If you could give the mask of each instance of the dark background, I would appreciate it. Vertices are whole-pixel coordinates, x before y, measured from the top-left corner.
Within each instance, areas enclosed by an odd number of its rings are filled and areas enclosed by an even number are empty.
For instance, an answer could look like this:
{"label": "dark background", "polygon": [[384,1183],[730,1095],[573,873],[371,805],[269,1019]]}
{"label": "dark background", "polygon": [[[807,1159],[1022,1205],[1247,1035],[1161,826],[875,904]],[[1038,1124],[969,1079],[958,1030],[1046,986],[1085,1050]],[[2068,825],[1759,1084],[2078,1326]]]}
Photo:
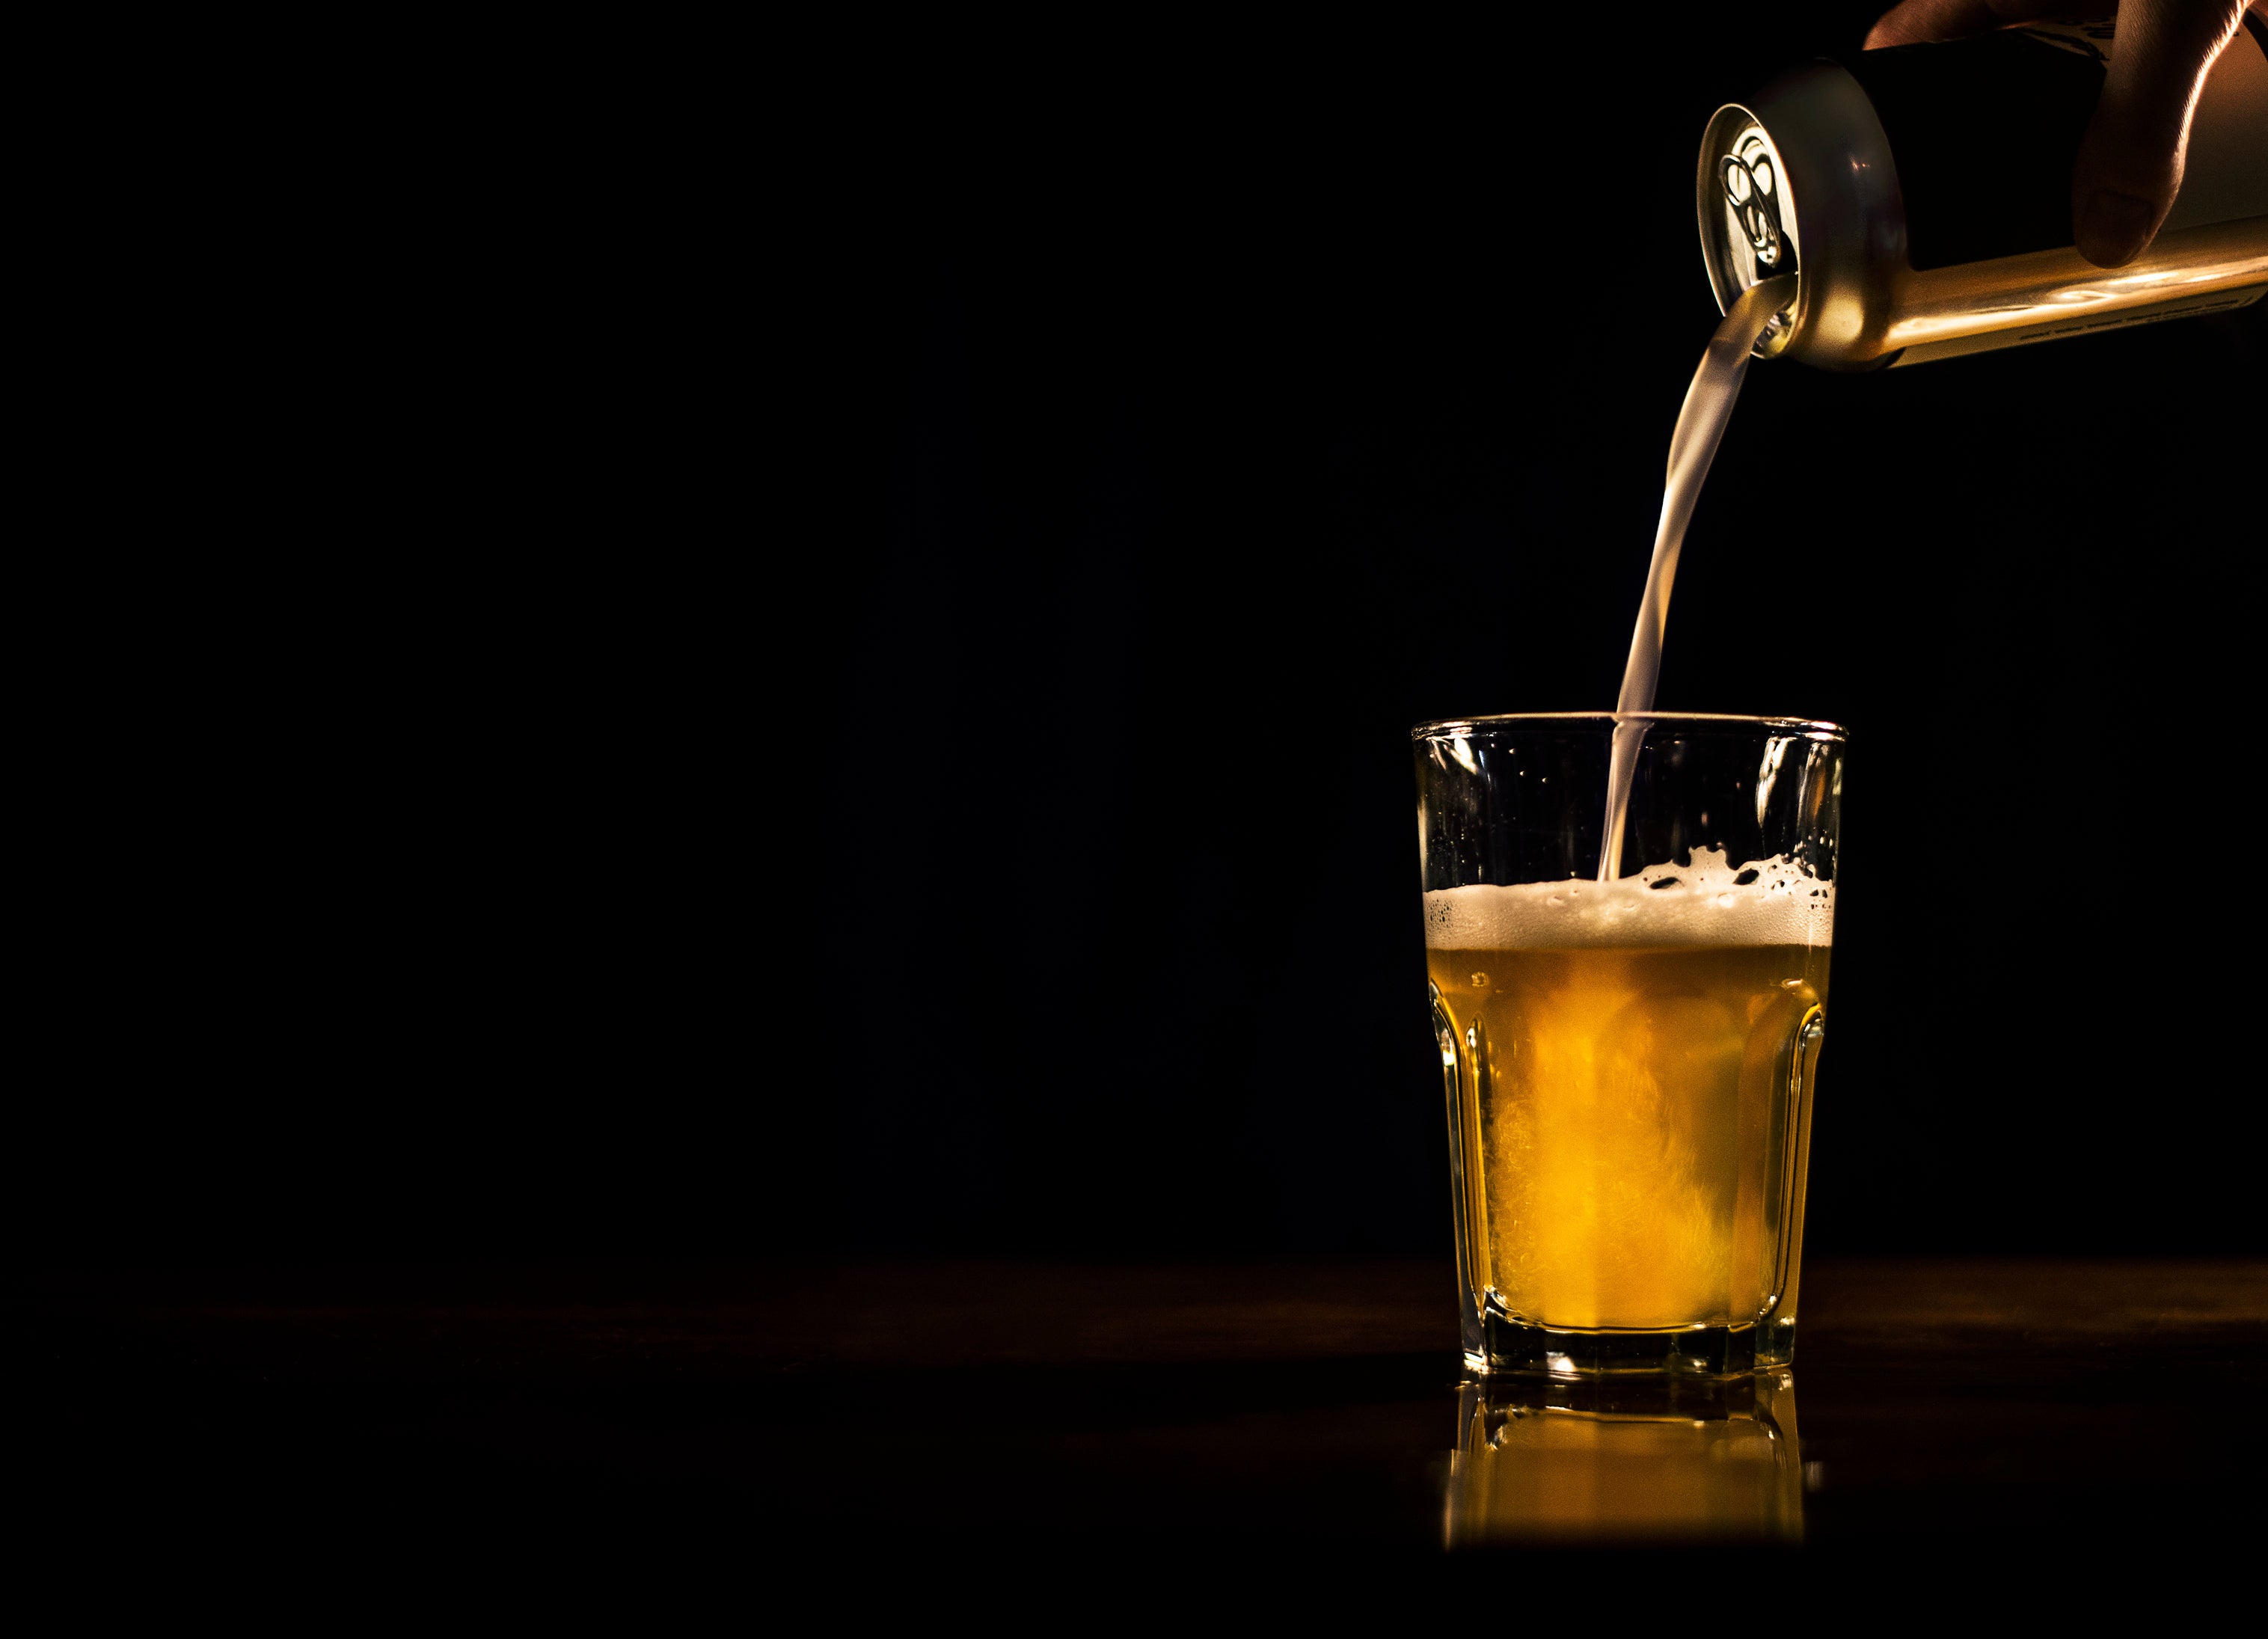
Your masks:
{"label": "dark background", "polygon": [[[31,719],[55,735],[40,888],[61,906],[36,960],[14,1170],[40,1260],[1001,1251],[1124,1256],[1447,1250],[1447,1148],[1423,998],[1408,727],[1445,714],[1609,706],[1646,568],[1669,427],[1716,314],[1693,240],[1692,153],[1708,114],[1806,54],[1854,46],[1873,7],[1817,6],[1458,34],[1131,33],[1111,41],[903,35],[783,48],[739,99],[753,123],[674,113],[634,165],[574,122],[493,166],[424,154],[414,188],[357,171],[313,211],[336,236],[282,260],[257,209],[288,180],[255,178],[195,220],[173,275],[66,417],[85,494],[63,538],[85,581],[56,611],[69,658]],[[1810,1243],[1818,1251],[2259,1251],[2257,1070],[2242,1058],[2255,958],[2225,926],[2250,890],[2251,639],[2264,326],[2261,309],[1865,377],[1756,370],[1683,554],[1660,698],[1665,708],[1825,716],[1852,728],[1831,1032],[1816,1116]]]}

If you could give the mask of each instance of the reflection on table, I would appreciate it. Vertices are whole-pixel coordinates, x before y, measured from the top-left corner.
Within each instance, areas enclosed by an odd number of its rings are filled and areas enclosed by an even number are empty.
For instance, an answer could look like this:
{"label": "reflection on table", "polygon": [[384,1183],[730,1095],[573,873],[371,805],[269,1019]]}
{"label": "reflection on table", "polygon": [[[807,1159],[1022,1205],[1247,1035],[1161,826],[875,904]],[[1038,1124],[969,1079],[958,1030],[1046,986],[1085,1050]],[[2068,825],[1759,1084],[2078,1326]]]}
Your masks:
{"label": "reflection on table", "polygon": [[1452,1458],[1444,1520],[1446,1546],[1457,1548],[1518,1544],[1611,1542],[1796,1542],[1803,1536],[1803,1491],[1792,1374],[1786,1370],[1727,1380],[1661,1379],[1563,1381],[1498,1377],[1464,1386],[1459,1404],[1459,1445]]}

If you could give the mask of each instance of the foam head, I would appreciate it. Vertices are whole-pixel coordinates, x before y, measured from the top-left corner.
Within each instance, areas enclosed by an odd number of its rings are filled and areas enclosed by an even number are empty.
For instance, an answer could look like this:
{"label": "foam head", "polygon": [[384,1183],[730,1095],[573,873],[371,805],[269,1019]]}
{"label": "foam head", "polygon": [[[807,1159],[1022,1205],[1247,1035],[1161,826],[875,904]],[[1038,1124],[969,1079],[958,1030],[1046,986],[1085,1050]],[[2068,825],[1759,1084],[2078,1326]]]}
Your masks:
{"label": "foam head", "polygon": [[1588,881],[1469,886],[1428,891],[1425,896],[1425,930],[1429,949],[1496,949],[1688,946],[1830,945],[1832,933],[1833,887],[1785,858],[1734,865],[1720,851],[1693,849],[1689,865],[1652,865],[1635,875],[1604,883]]}

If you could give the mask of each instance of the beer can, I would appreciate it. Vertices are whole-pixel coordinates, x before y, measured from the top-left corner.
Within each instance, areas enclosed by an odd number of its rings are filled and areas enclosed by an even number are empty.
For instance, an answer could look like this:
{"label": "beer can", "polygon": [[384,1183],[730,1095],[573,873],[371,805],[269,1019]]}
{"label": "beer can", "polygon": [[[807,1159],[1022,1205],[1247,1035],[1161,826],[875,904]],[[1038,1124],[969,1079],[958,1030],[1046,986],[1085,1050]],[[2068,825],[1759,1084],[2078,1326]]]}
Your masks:
{"label": "beer can", "polygon": [[2154,242],[2130,266],[2110,270],[2089,264],[2073,247],[2071,170],[2105,79],[2112,23],[2035,24],[1955,41],[1888,48],[1800,65],[1748,102],[1721,107],[1706,126],[1697,171],[1697,208],[1707,271],[1721,308],[1762,278],[1794,272],[1796,292],[1755,350],[1844,371],[1899,365],[2250,305],[2268,292],[2268,24],[2250,11],[2214,65],[2196,104],[2182,188]]}

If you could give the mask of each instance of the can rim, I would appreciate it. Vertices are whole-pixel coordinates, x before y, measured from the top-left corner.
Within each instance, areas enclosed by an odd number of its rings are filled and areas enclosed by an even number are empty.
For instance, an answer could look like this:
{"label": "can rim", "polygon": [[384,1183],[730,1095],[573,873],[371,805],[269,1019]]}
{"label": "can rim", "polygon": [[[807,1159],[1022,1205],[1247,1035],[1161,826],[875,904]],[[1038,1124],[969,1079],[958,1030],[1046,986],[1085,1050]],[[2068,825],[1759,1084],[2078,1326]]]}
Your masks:
{"label": "can rim", "polygon": [[1773,358],[1786,351],[1802,321],[1810,282],[1804,277],[1801,222],[1784,159],[1763,117],[1743,103],[1729,102],[1716,109],[1705,128],[1696,173],[1696,207],[1705,269],[1720,312],[1729,312],[1734,301],[1749,287],[1773,274],[1751,269],[1757,277],[1743,278],[1732,266],[1732,240],[1726,219],[1717,169],[1743,131],[1753,127],[1770,155],[1781,192],[1781,224],[1793,256],[1794,289],[1753,349],[1755,358]]}
{"label": "can rim", "polygon": [[1466,738],[1480,731],[1533,724],[1545,726],[1586,723],[1609,728],[1623,723],[1727,725],[1777,729],[1817,740],[1846,742],[1850,733],[1844,726],[1822,720],[1723,713],[1664,712],[1546,712],[1486,714],[1429,720],[1412,727],[1412,741]]}

